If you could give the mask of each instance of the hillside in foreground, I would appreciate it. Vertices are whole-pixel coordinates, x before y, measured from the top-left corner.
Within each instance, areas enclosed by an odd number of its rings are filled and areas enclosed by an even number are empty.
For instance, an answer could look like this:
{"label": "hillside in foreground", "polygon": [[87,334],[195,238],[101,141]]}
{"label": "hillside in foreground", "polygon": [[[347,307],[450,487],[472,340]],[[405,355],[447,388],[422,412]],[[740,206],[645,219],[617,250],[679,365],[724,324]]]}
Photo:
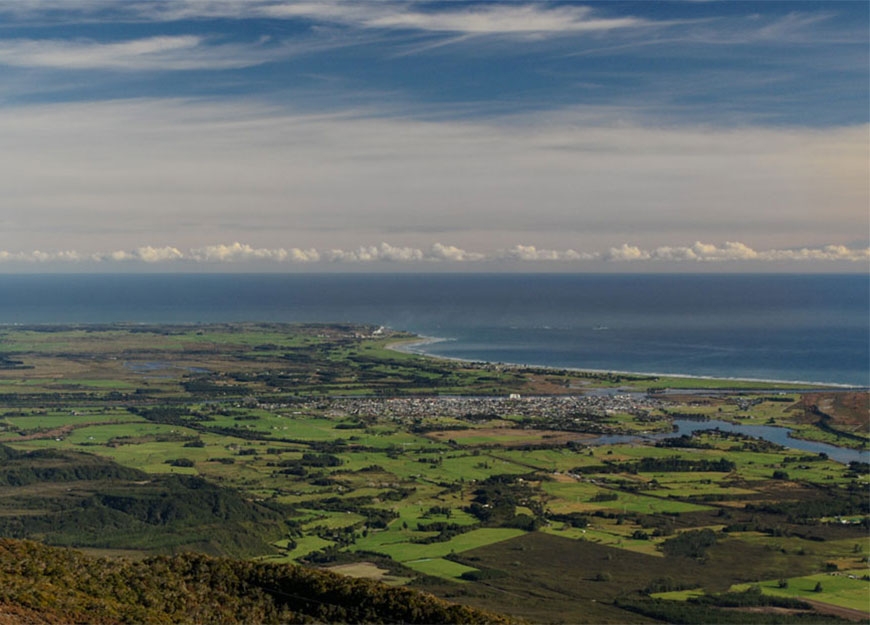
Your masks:
{"label": "hillside in foreground", "polygon": [[506,617],[454,604],[405,588],[394,588],[367,580],[353,579],[330,572],[291,565],[217,558],[196,554],[164,556],[137,561],[95,558],[73,550],[45,546],[37,542],[0,539],[0,624],[28,623],[35,624],[86,622],[95,624],[136,623],[206,623],[210,624],[259,623],[510,623]]}

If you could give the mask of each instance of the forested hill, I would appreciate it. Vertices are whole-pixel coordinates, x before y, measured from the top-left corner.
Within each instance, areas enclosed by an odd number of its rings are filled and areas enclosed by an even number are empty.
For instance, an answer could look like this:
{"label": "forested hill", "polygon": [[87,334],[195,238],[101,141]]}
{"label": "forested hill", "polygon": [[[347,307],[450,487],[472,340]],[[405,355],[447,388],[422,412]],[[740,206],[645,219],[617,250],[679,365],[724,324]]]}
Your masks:
{"label": "forested hill", "polygon": [[151,475],[95,455],[67,450],[43,449],[24,452],[0,444],[0,487],[5,494],[0,501],[0,536],[23,539],[34,538],[50,544],[86,547],[134,549],[152,553],[191,551],[235,557],[248,557],[273,553],[268,544],[286,533],[285,516],[280,510],[247,500],[234,490],[213,484],[195,475]]}
{"label": "forested hill", "polygon": [[191,624],[278,623],[511,623],[506,617],[453,604],[407,588],[395,588],[367,580],[355,579],[322,570],[190,554],[157,557],[135,562],[94,558],[72,550],[45,546],[37,542],[0,539],[0,625],[85,622],[96,624],[133,623],[187,623]]}

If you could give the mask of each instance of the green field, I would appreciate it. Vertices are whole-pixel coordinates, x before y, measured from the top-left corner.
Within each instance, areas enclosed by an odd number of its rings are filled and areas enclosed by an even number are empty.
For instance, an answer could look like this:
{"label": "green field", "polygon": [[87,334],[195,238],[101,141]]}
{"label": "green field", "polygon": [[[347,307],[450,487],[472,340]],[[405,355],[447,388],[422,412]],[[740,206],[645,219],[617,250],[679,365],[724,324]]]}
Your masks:
{"label": "green field", "polygon": [[[870,579],[867,578],[869,571],[865,568],[832,573],[818,574],[799,577],[786,578],[787,587],[781,587],[781,580],[768,580],[757,583],[765,594],[805,599],[862,611],[870,610]],[[745,590],[748,585],[736,585],[733,590],[738,591]]]}
{"label": "green field", "polygon": [[[831,428],[858,438],[870,416],[860,413],[862,397],[815,389],[812,395],[766,391],[763,383],[602,374],[442,361],[394,351],[388,345],[413,338],[401,333],[377,335],[364,326],[237,324],[205,326],[6,328],[0,333],[0,350],[30,368],[0,369],[0,448],[10,459],[0,470],[0,536],[28,537],[108,554],[149,554],[191,549],[341,569],[420,587],[448,598],[522,616],[534,622],[655,622],[617,606],[620,601],[648,599],[670,583],[681,598],[756,583],[767,593],[800,596],[820,579],[825,591],[805,598],[857,609],[870,550],[867,466],[852,466],[739,437],[702,433],[681,447],[643,443],[588,446],[596,435],[667,431],[679,414],[745,423],[788,425],[807,438],[832,439]],[[652,395],[606,410],[581,394],[590,389],[693,389],[688,395]],[[161,487],[199,502],[195,509],[159,494]],[[786,590],[770,584],[788,578]],[[849,573],[832,577],[830,566]]]}
{"label": "green field", "polygon": [[444,543],[435,543],[426,545],[410,543],[400,540],[400,537],[389,533],[375,534],[357,541],[355,549],[382,553],[400,562],[418,561],[423,559],[440,558],[451,553],[459,553],[512,538],[522,534],[521,530],[506,528],[485,528],[462,534]]}
{"label": "green field", "polygon": [[465,581],[460,579],[463,574],[476,571],[478,570],[443,558],[421,558],[423,559],[406,561],[403,564],[416,571],[425,575],[430,576],[447,579],[453,581]]}

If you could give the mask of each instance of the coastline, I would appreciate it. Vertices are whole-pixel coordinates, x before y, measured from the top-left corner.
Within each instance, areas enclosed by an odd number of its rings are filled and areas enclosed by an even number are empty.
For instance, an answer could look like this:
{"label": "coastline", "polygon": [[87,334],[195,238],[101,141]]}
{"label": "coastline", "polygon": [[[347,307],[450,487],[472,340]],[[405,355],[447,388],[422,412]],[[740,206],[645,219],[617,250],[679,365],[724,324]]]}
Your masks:
{"label": "coastline", "polygon": [[[522,368],[536,368],[555,371],[560,370],[583,373],[620,375],[678,379],[760,384],[777,384],[795,386],[812,387],[807,389],[793,388],[781,389],[790,392],[807,392],[820,389],[835,391],[869,391],[870,387],[824,382],[756,378],[722,377],[675,373],[649,372],[605,369],[594,369],[509,362],[493,362],[480,359],[471,359],[426,352],[421,346],[454,341],[455,339],[420,335],[416,337],[390,343],[386,345],[387,349],[397,352],[462,363],[481,363]],[[726,391],[726,387],[708,389]],[[775,388],[766,390],[780,390]]]}
{"label": "coastline", "polygon": [[[805,394],[823,392],[831,393],[868,392],[870,388],[836,384],[745,378],[724,378],[683,374],[666,374],[585,369],[573,367],[560,367],[501,362],[493,363],[486,361],[431,354],[420,348],[424,346],[454,340],[437,337],[425,336],[418,336],[387,344],[386,348],[396,352],[447,361],[470,364],[496,364],[507,367],[528,368],[557,371],[651,377],[663,379],[705,381],[718,382],[709,386],[665,387],[661,390],[662,394],[668,393],[684,395],[697,392],[708,395],[752,392]],[[789,430],[789,438],[814,443],[828,444],[841,449],[868,453],[867,444],[859,445],[840,445],[801,435],[801,431],[787,425],[775,425]],[[740,426],[741,422],[724,419],[730,424]],[[732,387],[722,386],[721,382],[736,384]],[[626,389],[626,392],[637,392],[637,389]]]}
{"label": "coastline", "polygon": [[[0,320],[13,326],[115,323],[121,321],[143,324],[262,322],[285,323],[351,323],[411,329],[428,336],[459,339],[455,344],[411,345],[414,352],[434,356],[441,352],[471,361],[510,362],[518,366],[566,366],[578,370],[710,378],[815,385],[837,388],[870,388],[868,363],[867,280],[811,276],[668,276],[514,275],[383,275],[367,274],[339,276],[222,274],[171,276],[76,277],[26,276],[3,285]],[[741,302],[752,301],[752,312]]]}

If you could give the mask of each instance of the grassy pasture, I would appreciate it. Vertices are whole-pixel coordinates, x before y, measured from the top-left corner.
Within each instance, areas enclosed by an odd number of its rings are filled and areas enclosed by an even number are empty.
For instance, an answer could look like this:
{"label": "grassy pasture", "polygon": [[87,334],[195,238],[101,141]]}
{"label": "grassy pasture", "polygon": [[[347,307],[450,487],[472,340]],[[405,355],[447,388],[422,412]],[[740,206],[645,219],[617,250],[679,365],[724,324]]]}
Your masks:
{"label": "grassy pasture", "polygon": [[515,450],[488,450],[487,454],[492,457],[507,460],[521,466],[525,466],[531,469],[548,472],[564,472],[579,466],[583,466],[601,463],[593,454],[602,452],[596,448],[579,452],[563,447],[552,449]]}
{"label": "grassy pasture", "polygon": [[433,432],[427,436],[442,443],[452,439],[457,443],[464,446],[532,445],[544,443],[559,444],[591,438],[591,435],[574,432],[563,432],[551,430],[518,429],[502,427],[500,428],[480,428],[456,430],[448,430]]}
{"label": "grassy pasture", "polygon": [[662,496],[673,496],[682,498],[697,497],[703,497],[707,495],[730,496],[753,495],[759,491],[741,487],[722,485],[723,473],[687,472],[661,472],[659,473],[642,473],[643,478],[650,480],[655,480],[661,485],[661,490],[655,490],[656,494]]}
{"label": "grassy pasture", "polygon": [[70,414],[45,414],[22,416],[0,416],[0,429],[4,425],[11,425],[15,428],[14,433],[12,431],[4,432],[0,431],[0,438],[14,440],[15,433],[19,435],[32,433],[39,430],[62,428],[68,426],[79,427],[83,424],[94,424],[102,422],[106,424],[144,422],[141,418],[126,412],[106,413],[96,413]]}
{"label": "grassy pasture", "polygon": [[[554,512],[562,513],[575,512],[588,512],[598,510],[613,510],[619,512],[634,512],[646,514],[677,513],[710,510],[709,506],[702,505],[664,498],[623,492],[601,487],[590,483],[562,482],[544,482],[541,487],[552,497],[547,503]],[[602,494],[615,495],[616,500],[594,501],[595,497]]]}
{"label": "grassy pasture", "polygon": [[827,432],[821,430],[813,424],[790,424],[787,426],[792,428],[795,437],[811,441],[826,443],[832,445],[866,450],[870,445],[870,439],[863,441],[855,441]]}
{"label": "grassy pasture", "polygon": [[461,534],[446,542],[426,544],[417,544],[396,540],[402,537],[393,532],[371,532],[368,537],[359,539],[352,550],[374,551],[388,556],[400,562],[405,563],[414,560],[441,558],[452,553],[460,553],[486,545],[506,540],[524,534],[523,530],[508,528],[482,528]]}
{"label": "grassy pasture", "polygon": [[355,513],[345,512],[343,513],[322,513],[316,518],[309,521],[302,525],[303,531],[308,531],[320,528],[325,528],[332,529],[348,527],[359,523],[364,520],[364,517]]}
{"label": "grassy pasture", "polygon": [[[440,496],[436,499],[428,499],[423,501],[415,507],[407,508],[416,527],[422,523],[426,523],[432,521],[446,521],[461,526],[468,526],[473,525],[479,521],[470,514],[458,507],[466,503],[458,498],[450,499],[446,497]],[[440,504],[445,505],[450,508],[450,513],[449,517],[442,514],[427,514],[428,505],[434,501]],[[406,507],[399,508],[400,519],[405,520],[405,515]]]}
{"label": "grassy pasture", "polygon": [[522,474],[528,472],[528,468],[508,461],[490,457],[483,454],[478,455],[470,454],[446,456],[437,470],[437,475],[442,475],[453,481],[462,480],[467,482],[471,480],[483,480],[494,474]]}
{"label": "grassy pasture", "polygon": [[[447,480],[458,483],[467,483],[473,480],[482,480],[496,473],[522,474],[529,471],[528,467],[524,467],[507,460],[489,458],[483,454],[476,455],[471,452],[459,452],[451,451],[443,453],[420,455],[411,452],[399,453],[392,457],[383,453],[367,451],[368,452],[340,452],[339,454],[346,463],[340,467],[344,470],[359,470],[376,464],[401,479],[428,480]],[[430,458],[437,461],[437,465],[427,462]]]}
{"label": "grassy pasture", "polygon": [[[564,525],[554,524],[543,528],[539,531],[550,535],[568,539],[587,541],[656,557],[664,557],[657,547],[664,539],[655,539],[639,540],[633,539],[625,532],[617,531],[623,529],[612,523],[603,522],[596,519],[593,526],[585,529],[568,527]],[[626,532],[633,531],[637,526],[630,525],[625,527]]]}
{"label": "grassy pasture", "polygon": [[333,544],[332,542],[321,538],[315,535],[310,535],[295,540],[296,545],[290,548],[286,539],[278,541],[273,544],[280,549],[286,549],[285,553],[278,555],[271,555],[263,557],[260,559],[271,562],[297,562],[313,552],[320,550]]}
{"label": "grassy pasture", "polygon": [[424,558],[419,560],[412,560],[403,562],[404,565],[424,575],[442,578],[461,583],[467,583],[459,577],[465,573],[477,571],[477,569],[442,558]]}
{"label": "grassy pasture", "polygon": [[[833,573],[823,573],[805,576],[785,578],[787,582],[787,588],[780,587],[780,580],[767,580],[758,583],[763,593],[771,595],[797,598],[825,603],[865,612],[870,616],[870,581],[861,578],[870,574],[870,569],[865,568]],[[749,588],[748,583],[733,586],[734,591],[741,591]],[[816,591],[817,584],[821,585],[822,591]]]}
{"label": "grassy pasture", "polygon": [[761,546],[770,550],[793,554],[798,554],[808,559],[821,571],[827,563],[834,562],[844,569],[854,568],[861,564],[863,558],[867,551],[867,541],[860,538],[852,539],[827,540],[823,542],[808,540],[795,536],[772,536],[761,532],[736,532],[734,536],[747,543]]}
{"label": "grassy pasture", "polygon": [[[197,438],[197,432],[188,428],[137,421],[124,422],[89,425],[58,434],[47,441],[43,439],[21,440],[9,438],[3,441],[16,447],[27,448],[43,445],[47,442],[61,442],[64,446],[93,447],[89,451],[112,456],[114,449],[130,448],[142,444],[159,441],[168,448],[180,448],[183,442]],[[117,447],[112,446],[117,442]]]}
{"label": "grassy pasture", "polygon": [[[396,338],[359,339],[351,329],[244,325],[155,329],[143,331],[6,332],[0,347],[36,368],[0,371],[0,391],[13,397],[0,415],[0,437],[13,438],[15,450],[83,450],[153,474],[196,474],[239,492],[246,501],[266,502],[294,524],[273,547],[275,561],[300,561],[337,550],[338,558],[366,558],[365,551],[382,554],[425,577],[415,582],[446,596],[529,617],[532,621],[619,622],[646,620],[608,604],[623,593],[640,591],[663,575],[717,592],[737,583],[821,574],[827,562],[854,568],[870,550],[870,542],[856,530],[827,524],[802,526],[770,512],[748,514],[743,507],[807,500],[828,492],[833,497],[869,480],[832,461],[785,461],[800,452],[745,449],[742,441],[706,434],[696,439],[714,449],[664,449],[641,443],[582,448],[586,433],[560,430],[540,416],[530,423],[508,413],[485,421],[455,417],[365,417],[341,414],[325,397],[344,394],[386,397],[397,395],[569,392],[596,387],[674,385],[695,389],[701,382],[689,379],[631,380],[558,372],[472,366],[399,353],[386,346]],[[786,402],[769,401],[760,393],[677,396],[673,410],[750,423],[795,421],[797,393]],[[673,457],[696,461],[726,458],[737,465],[733,473],[701,472],[585,473],[580,480],[567,474],[574,468]],[[706,553],[707,561],[666,556],[659,546],[675,534],[711,527],[719,542]],[[493,478],[503,480],[495,492],[520,499],[486,503],[503,515],[483,524],[470,506]],[[669,420],[641,421],[624,412],[601,418],[598,424],[636,431],[668,427]],[[126,410],[170,407],[181,421],[151,422]],[[549,519],[552,515],[580,513],[589,519],[585,528]],[[508,526],[513,513],[537,521],[534,533]],[[754,516],[761,531],[719,531],[728,522],[749,522]],[[475,571],[496,575],[480,582],[458,580],[463,573]],[[311,456],[336,458],[341,464],[311,465]],[[150,539],[138,548],[162,550],[170,544]],[[670,534],[651,536],[655,523],[666,525]],[[527,491],[517,488],[509,476],[523,476]],[[42,494],[66,497],[64,484]],[[48,438],[28,440],[22,435],[41,431]],[[445,538],[434,528],[433,523],[451,527]],[[860,521],[866,514],[850,509],[847,517]],[[705,388],[735,385],[703,381]],[[787,479],[773,479],[773,471],[786,471]],[[451,430],[424,432],[434,424]],[[744,410],[739,402],[760,399]],[[172,466],[180,458],[194,466]],[[209,528],[196,535],[207,542]],[[50,433],[73,424],[82,427]]]}
{"label": "grassy pasture", "polygon": [[651,598],[678,601],[685,601],[691,598],[699,597],[705,595],[703,589],[689,589],[685,590],[675,591],[657,593],[653,593],[649,596],[653,597]]}

